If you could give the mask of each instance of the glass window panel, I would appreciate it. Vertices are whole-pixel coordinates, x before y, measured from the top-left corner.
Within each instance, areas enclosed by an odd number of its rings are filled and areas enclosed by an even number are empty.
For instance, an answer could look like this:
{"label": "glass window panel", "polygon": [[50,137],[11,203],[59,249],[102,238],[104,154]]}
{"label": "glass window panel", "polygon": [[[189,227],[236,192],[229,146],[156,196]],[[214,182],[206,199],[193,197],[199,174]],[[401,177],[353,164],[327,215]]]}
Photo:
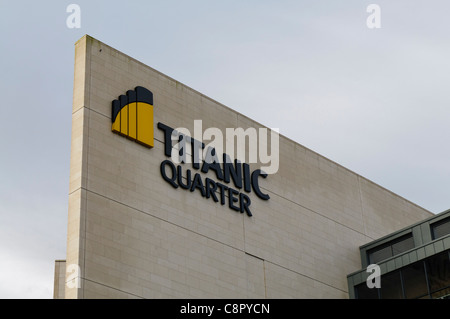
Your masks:
{"label": "glass window panel", "polygon": [[449,255],[448,251],[444,252],[431,257],[426,260],[427,274],[431,293],[435,292],[446,287],[450,287],[450,266]]}
{"label": "glass window panel", "polygon": [[450,218],[447,218],[443,220],[435,223],[431,225],[432,231],[433,239],[436,239],[444,236],[450,234]]}
{"label": "glass window panel", "polygon": [[401,253],[413,248],[414,248],[414,240],[411,234],[406,237],[402,237],[398,242],[392,244],[393,254],[394,256]]}
{"label": "glass window panel", "polygon": [[450,299],[450,287],[446,288],[445,288],[437,292],[433,293],[431,298],[434,299]]}
{"label": "glass window panel", "polygon": [[383,248],[377,248],[369,252],[369,257],[370,263],[377,263],[382,260],[392,257],[392,251],[391,246],[387,246]]}
{"label": "glass window panel", "polygon": [[378,299],[378,289],[376,288],[368,288],[367,284],[365,282],[361,284],[360,284],[355,287],[356,293],[356,299]]}
{"label": "glass window panel", "polygon": [[381,277],[381,298],[384,299],[403,299],[400,275],[400,274],[399,270],[394,272],[386,274]]}
{"label": "glass window panel", "polygon": [[401,237],[374,248],[368,251],[369,261],[371,263],[376,263],[406,251],[410,249],[414,248],[414,240],[412,234],[408,234]]}
{"label": "glass window panel", "polygon": [[404,288],[405,293],[405,297],[409,299],[417,298],[428,293],[426,278],[424,266],[423,261],[420,261],[405,267],[401,270]]}

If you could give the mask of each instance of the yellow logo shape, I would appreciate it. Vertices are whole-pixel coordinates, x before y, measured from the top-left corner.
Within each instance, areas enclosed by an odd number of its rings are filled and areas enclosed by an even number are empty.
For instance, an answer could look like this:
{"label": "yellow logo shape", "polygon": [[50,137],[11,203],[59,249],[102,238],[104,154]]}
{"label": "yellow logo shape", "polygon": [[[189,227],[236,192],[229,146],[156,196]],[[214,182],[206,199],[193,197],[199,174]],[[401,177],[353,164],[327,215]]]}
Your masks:
{"label": "yellow logo shape", "polygon": [[147,147],[154,147],[153,107],[153,96],[152,92],[141,86],[137,86],[134,91],[132,90],[127,91],[125,95],[120,95],[118,99],[112,101],[112,131],[135,141]]}

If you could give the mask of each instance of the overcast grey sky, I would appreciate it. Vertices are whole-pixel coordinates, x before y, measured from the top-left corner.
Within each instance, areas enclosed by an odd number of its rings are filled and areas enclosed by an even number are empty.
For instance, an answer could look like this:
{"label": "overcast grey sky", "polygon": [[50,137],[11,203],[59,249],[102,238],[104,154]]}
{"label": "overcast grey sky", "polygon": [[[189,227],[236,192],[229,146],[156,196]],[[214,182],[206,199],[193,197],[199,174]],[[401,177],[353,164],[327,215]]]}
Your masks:
{"label": "overcast grey sky", "polygon": [[[65,259],[66,247],[74,43],[86,33],[269,127],[279,128],[280,133],[433,212],[438,213],[450,208],[450,147],[448,131],[450,116],[450,3],[446,0],[346,1],[325,0],[269,1],[260,0],[220,1],[1,1],[0,83],[2,124],[0,128],[0,298],[52,298],[54,259]],[[68,29],[66,7],[73,2],[81,7],[81,29]],[[381,7],[381,29],[368,29],[366,7],[373,2]]]}

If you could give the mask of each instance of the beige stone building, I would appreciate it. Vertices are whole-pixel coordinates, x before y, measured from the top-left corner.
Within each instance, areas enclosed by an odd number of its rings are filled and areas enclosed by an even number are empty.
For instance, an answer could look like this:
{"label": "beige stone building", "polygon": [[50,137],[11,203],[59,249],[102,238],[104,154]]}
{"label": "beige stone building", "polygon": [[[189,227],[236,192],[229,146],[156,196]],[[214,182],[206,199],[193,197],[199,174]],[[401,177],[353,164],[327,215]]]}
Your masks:
{"label": "beige stone building", "polygon": [[[251,163],[241,171],[242,183],[221,181],[219,173],[211,169],[205,172],[189,163],[175,163],[165,152],[168,144],[164,130],[158,127],[158,122],[170,128],[185,128],[194,133],[194,121],[202,120],[202,129],[217,128],[224,132],[229,128],[265,128],[257,122],[89,36],[84,36],[75,45],[75,57],[67,246],[66,261],[56,261],[54,298],[349,298],[347,275],[362,268],[359,247],[376,239],[432,216],[430,212],[301,145],[283,136],[279,135],[279,170],[265,178],[256,174],[256,188],[249,175],[263,164]],[[144,87],[152,92],[154,147],[150,148],[112,131],[112,102],[136,87]],[[186,184],[186,173],[190,169],[192,184],[198,178],[196,186],[189,189],[172,185],[169,181],[179,182],[175,174],[179,166]],[[243,207],[243,203],[251,208],[251,217]],[[270,199],[259,198],[257,189]],[[249,162],[247,158],[238,158],[243,163]],[[131,119],[131,106],[127,113]],[[250,152],[247,142],[246,153]]]}

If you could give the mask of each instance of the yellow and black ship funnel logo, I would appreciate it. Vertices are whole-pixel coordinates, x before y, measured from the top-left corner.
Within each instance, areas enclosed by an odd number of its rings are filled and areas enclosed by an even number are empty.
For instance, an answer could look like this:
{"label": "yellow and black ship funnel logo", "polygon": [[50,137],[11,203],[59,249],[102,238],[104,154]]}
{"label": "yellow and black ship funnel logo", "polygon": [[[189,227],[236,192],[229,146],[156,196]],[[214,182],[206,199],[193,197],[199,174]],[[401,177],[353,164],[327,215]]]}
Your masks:
{"label": "yellow and black ship funnel logo", "polygon": [[154,147],[153,107],[153,96],[152,92],[141,86],[137,86],[134,91],[132,90],[127,91],[125,95],[120,95],[118,99],[112,101],[112,131],[135,141],[147,147]]}

